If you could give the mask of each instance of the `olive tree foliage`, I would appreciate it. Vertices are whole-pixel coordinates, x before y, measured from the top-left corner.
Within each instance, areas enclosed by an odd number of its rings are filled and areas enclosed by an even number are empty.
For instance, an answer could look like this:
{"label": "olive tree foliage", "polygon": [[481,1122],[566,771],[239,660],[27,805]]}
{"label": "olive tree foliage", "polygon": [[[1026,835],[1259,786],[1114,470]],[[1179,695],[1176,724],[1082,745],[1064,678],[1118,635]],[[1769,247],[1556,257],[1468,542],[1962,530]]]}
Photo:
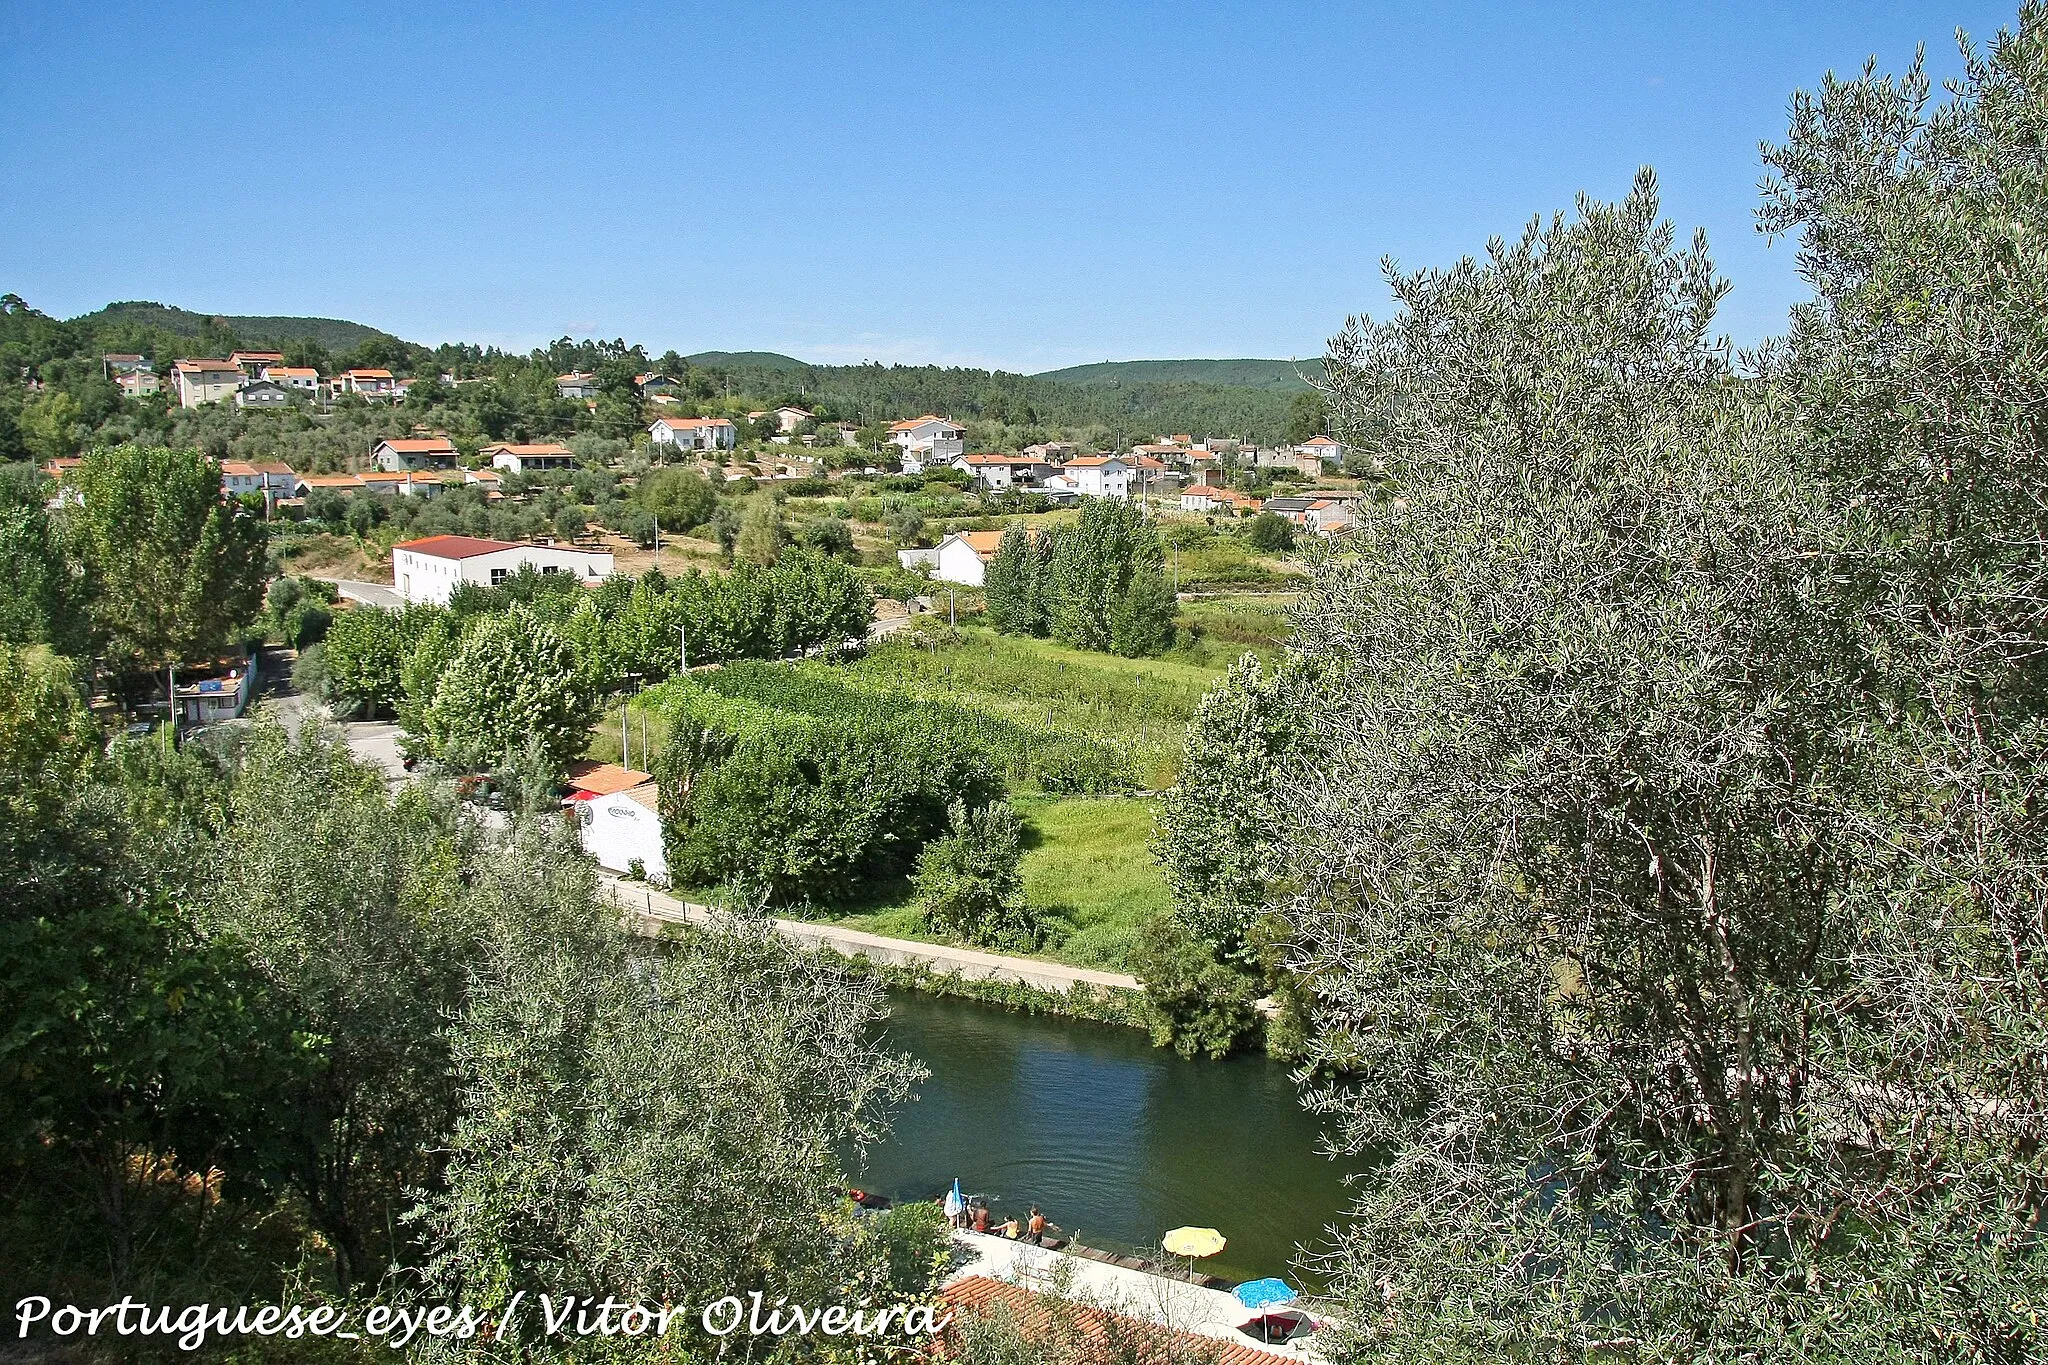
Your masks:
{"label": "olive tree foliage", "polygon": [[200,925],[216,940],[236,943],[287,1008],[305,1054],[277,1119],[286,1132],[281,1174],[332,1251],[336,1278],[343,1289],[378,1280],[390,1265],[410,1259],[407,1247],[391,1237],[415,1187],[431,1185],[439,1166],[438,1141],[454,1120],[456,1096],[443,1020],[462,1000],[471,938],[461,890],[474,862],[489,862],[475,829],[461,820],[447,791],[413,785],[391,800],[381,772],[356,762],[335,733],[309,724],[295,740],[266,723],[251,736],[231,788],[216,877],[200,910]]}
{"label": "olive tree foliage", "polygon": [[1762,227],[1798,237],[1800,269],[1814,291],[1767,373],[1794,399],[1804,452],[1850,518],[1845,597],[1865,630],[1857,657],[1872,694],[1864,777],[1842,814],[1859,856],[1848,900],[1857,920],[1846,954],[1855,993],[1815,1015],[1830,1050],[1814,1080],[1854,1093],[1854,1128],[1883,1160],[1847,1164],[1830,1189],[1843,1225],[1886,1229],[1869,1269],[1837,1292],[1868,1298],[1859,1334],[1963,1358],[2037,1360],[2046,1348],[2033,1315],[2048,1287],[2039,1238],[2048,1194],[2048,823],[2048,354],[2048,10],[2032,2],[1982,53],[1964,45],[1964,75],[1939,97],[1918,63],[1896,80],[1869,69],[1795,98],[1786,142],[1771,149]]}
{"label": "olive tree foliage", "polygon": [[1443,271],[1388,275],[1397,310],[1388,322],[1353,319],[1332,346],[1333,412],[1346,437],[1375,433],[1397,497],[1363,516],[1351,552],[1325,560],[1298,611],[1293,647],[1320,680],[1301,705],[1318,751],[1294,759],[1276,802],[1293,889],[1279,899],[1311,1002],[1310,1064],[1332,1077],[1313,1097],[1369,1171],[1340,1258],[1361,1359],[1490,1359],[1532,1351],[1577,1355],[1603,1339],[1657,1359],[1751,1350],[1780,1330],[1778,1288],[1827,1271],[1831,1211],[1810,1179],[1844,1099],[1811,1088],[1816,1001],[1842,998],[1846,859],[1828,824],[1836,719],[1845,708],[1822,559],[1806,552],[1825,516],[1789,461],[1769,412],[1747,408],[1711,324],[1723,290],[1701,238],[1678,247],[1647,170],[1621,204],[1589,202]]}
{"label": "olive tree foliage", "polygon": [[[887,1301],[888,1254],[840,1197],[839,1151],[869,1142],[919,1073],[908,1059],[882,1051],[871,1035],[884,1003],[880,988],[772,935],[759,918],[726,917],[704,931],[656,945],[632,940],[597,898],[593,876],[555,829],[522,826],[480,875],[475,893],[491,927],[486,953],[450,1038],[463,1095],[444,1190],[423,1200],[414,1215],[438,1250],[425,1278],[429,1297],[499,1310],[516,1294],[606,1292],[623,1301],[701,1305],[728,1291],[813,1303]],[[691,1346],[699,1318],[694,1311],[672,1330]],[[541,1354],[562,1344],[533,1340],[519,1346]]]}

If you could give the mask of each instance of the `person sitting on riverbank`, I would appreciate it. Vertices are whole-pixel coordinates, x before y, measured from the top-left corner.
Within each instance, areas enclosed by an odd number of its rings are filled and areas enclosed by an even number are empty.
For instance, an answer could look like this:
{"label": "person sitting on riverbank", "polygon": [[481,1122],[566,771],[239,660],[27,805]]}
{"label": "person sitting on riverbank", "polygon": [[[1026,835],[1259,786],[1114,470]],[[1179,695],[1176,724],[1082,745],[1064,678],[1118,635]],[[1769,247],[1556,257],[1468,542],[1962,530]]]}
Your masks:
{"label": "person sitting on riverbank", "polygon": [[1027,1224],[1028,1240],[1035,1245],[1042,1245],[1047,1224],[1044,1216],[1038,1206],[1034,1205],[1030,1208]]}
{"label": "person sitting on riverbank", "polygon": [[985,1204],[975,1206],[973,1210],[972,1228],[975,1233],[988,1234],[990,1218],[989,1211]]}
{"label": "person sitting on riverbank", "polygon": [[1016,1218],[1012,1217],[1000,1226],[999,1232],[1001,1236],[1011,1240],[1020,1240],[1022,1229],[1020,1223]]}

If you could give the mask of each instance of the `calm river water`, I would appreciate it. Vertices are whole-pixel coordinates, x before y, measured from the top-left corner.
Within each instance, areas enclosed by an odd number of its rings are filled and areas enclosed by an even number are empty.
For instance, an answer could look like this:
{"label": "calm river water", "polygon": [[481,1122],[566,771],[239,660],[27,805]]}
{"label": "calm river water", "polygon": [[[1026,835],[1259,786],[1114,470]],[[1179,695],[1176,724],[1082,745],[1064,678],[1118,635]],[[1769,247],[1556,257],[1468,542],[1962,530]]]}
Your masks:
{"label": "calm river water", "polygon": [[919,1058],[932,1072],[916,1099],[898,1109],[890,1143],[868,1155],[862,1186],[898,1199],[936,1197],[957,1177],[969,1194],[986,1194],[998,1215],[1023,1214],[1034,1201],[1061,1228],[1105,1249],[1155,1248],[1162,1233],[1179,1225],[1214,1226],[1229,1239],[1226,1251],[1202,1264],[1209,1272],[1241,1279],[1288,1274],[1297,1244],[1318,1244],[1345,1201],[1339,1169],[1317,1152],[1317,1124],[1297,1103],[1295,1086],[1284,1068],[1261,1057],[1219,1063],[1183,1061],[1134,1030],[1014,1013],[966,1002],[894,992],[885,1032],[892,1045]]}

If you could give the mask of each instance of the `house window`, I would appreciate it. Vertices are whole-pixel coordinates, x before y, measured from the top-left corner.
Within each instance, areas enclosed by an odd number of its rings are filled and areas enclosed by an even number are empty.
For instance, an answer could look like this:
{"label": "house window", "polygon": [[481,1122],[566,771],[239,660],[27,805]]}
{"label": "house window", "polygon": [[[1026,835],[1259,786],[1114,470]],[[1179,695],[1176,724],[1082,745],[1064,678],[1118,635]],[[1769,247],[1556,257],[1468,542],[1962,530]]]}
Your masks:
{"label": "house window", "polygon": [[508,570],[500,567],[490,569],[490,582],[492,586],[499,586],[508,575]]}

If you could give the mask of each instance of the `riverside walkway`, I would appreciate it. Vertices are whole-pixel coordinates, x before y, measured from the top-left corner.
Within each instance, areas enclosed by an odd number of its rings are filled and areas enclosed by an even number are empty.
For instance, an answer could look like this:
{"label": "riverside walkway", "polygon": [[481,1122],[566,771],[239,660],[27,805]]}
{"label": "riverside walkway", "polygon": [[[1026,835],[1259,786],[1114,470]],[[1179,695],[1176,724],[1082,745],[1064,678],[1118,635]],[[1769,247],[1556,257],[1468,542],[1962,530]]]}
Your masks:
{"label": "riverside walkway", "polygon": [[[776,918],[769,922],[780,935],[812,949],[827,949],[846,957],[859,955],[877,963],[917,967],[970,980],[1006,981],[1063,994],[1079,983],[1104,989],[1140,990],[1141,982],[1128,974],[1073,967],[1058,963],[888,937],[832,924]],[[607,872],[599,875],[636,932],[658,936],[666,923],[704,924],[714,913],[708,906],[687,902],[641,884],[631,883]]]}

